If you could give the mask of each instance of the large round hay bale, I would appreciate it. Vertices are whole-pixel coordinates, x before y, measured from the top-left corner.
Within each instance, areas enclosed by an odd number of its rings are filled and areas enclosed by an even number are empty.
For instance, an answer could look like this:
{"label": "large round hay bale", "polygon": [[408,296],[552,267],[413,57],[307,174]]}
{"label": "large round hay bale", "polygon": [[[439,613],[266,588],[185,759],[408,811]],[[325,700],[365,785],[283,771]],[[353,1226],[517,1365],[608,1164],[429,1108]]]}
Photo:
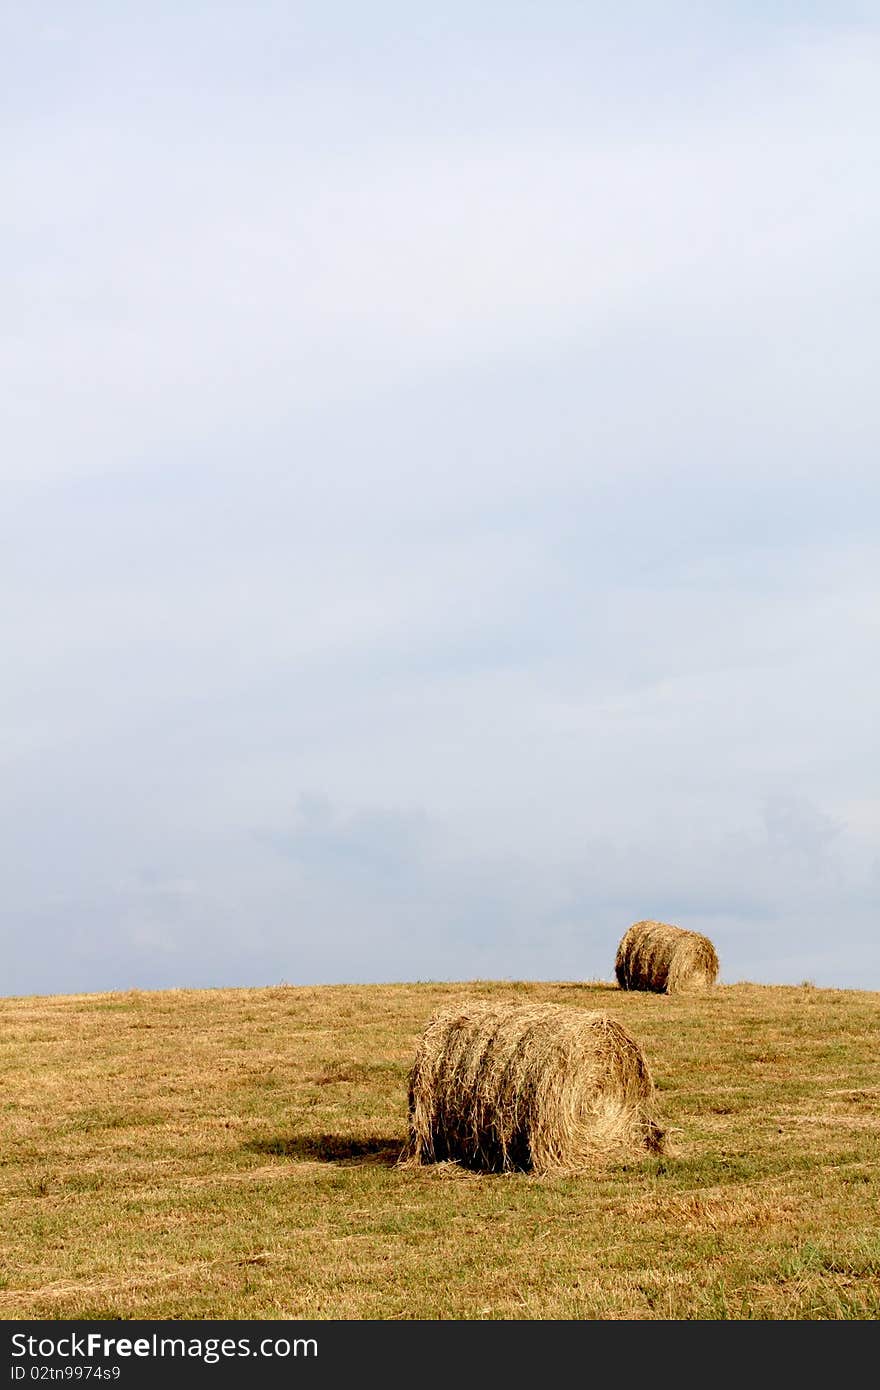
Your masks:
{"label": "large round hay bale", "polygon": [[709,988],[716,982],[719,968],[718,956],[711,941],[703,935],[673,925],[652,920],[643,920],[632,925],[620,940],[615,963],[615,975],[621,988],[631,990],[646,990],[669,993]]}
{"label": "large round hay bale", "polygon": [[453,1160],[467,1167],[487,1171],[531,1170],[539,1173],[582,1169],[607,1152],[640,1149],[661,1151],[663,1136],[655,1120],[655,1091],[648,1064],[638,1044],[621,1025],[605,1015],[556,1005],[517,1005],[472,1000],[446,1009],[432,1017],[422,1038],[409,1079],[409,1161],[420,1164]]}

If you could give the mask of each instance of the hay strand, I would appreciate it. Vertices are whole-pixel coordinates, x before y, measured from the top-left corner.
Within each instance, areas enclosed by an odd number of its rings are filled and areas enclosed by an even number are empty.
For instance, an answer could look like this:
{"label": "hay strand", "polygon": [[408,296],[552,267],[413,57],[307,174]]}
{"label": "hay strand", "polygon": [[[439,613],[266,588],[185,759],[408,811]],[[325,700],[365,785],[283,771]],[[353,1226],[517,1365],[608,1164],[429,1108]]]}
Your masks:
{"label": "hay strand", "polygon": [[666,993],[699,990],[714,986],[719,970],[718,956],[712,942],[705,936],[673,925],[652,920],[643,920],[632,925],[620,940],[615,963],[615,975],[621,988],[629,990],[647,990]]}
{"label": "hay strand", "polygon": [[605,1015],[551,1004],[522,1006],[476,1000],[443,1010],[431,1019],[421,1040],[409,1079],[409,1143],[405,1158],[412,1164],[454,1162],[480,1171],[577,1171],[594,1163],[603,1154],[638,1149],[660,1152],[664,1137],[655,1120],[655,1091],[648,1064],[638,1044],[621,1025]]}

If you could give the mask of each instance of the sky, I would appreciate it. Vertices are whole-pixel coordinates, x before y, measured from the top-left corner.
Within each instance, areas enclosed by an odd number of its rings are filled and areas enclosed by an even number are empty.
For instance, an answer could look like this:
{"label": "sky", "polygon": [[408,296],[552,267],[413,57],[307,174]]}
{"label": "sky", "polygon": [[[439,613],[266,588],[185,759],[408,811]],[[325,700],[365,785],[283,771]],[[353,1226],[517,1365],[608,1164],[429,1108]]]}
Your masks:
{"label": "sky", "polygon": [[0,158],[6,195],[0,218],[0,632],[0,995],[162,988],[420,980],[611,979],[617,941],[632,921],[651,916],[710,935],[724,980],[880,989],[880,467],[880,270],[880,14],[873,3],[458,3],[237,0],[37,4],[0,9]]}

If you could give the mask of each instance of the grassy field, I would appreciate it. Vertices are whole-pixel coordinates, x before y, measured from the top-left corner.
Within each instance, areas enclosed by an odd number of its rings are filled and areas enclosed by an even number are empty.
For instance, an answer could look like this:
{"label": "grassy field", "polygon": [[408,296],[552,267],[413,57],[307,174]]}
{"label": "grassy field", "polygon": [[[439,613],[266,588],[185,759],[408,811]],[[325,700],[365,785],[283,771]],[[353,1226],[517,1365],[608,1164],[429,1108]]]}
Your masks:
{"label": "grassy field", "polygon": [[[138,993],[0,1000],[2,1079],[0,1314],[3,1318],[680,1318],[877,1319],[880,1310],[880,993],[739,984],[679,998],[623,993],[610,984],[479,983]],[[477,1176],[449,1167],[411,1171],[395,1167],[406,1125],[406,1077],[418,1037],[434,1008],[469,994],[606,1009],[641,1041],[656,1075],[671,1153],[610,1163],[588,1176],[540,1179],[528,1175]]]}

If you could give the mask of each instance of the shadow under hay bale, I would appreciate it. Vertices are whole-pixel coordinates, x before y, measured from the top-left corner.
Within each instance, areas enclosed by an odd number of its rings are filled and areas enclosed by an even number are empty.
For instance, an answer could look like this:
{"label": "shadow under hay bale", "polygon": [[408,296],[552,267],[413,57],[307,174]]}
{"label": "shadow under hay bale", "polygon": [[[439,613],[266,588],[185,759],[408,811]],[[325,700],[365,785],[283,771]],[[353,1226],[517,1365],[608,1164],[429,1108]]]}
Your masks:
{"label": "shadow under hay bale", "polygon": [[399,1137],[378,1137],[359,1138],[344,1134],[301,1135],[297,1134],[281,1134],[271,1137],[251,1140],[244,1146],[247,1151],[271,1156],[288,1157],[300,1162],[322,1162],[346,1165],[395,1166],[401,1153],[401,1141]]}
{"label": "shadow under hay bale", "polygon": [[682,992],[706,989],[715,984],[719,969],[718,957],[712,942],[701,934],[653,920],[643,920],[632,925],[619,942],[615,964],[615,973],[619,987],[629,990],[645,990],[664,993]]}
{"label": "shadow under hay bale", "polygon": [[495,1172],[518,1170],[540,1173],[583,1170],[604,1155],[637,1150],[662,1152],[663,1134],[655,1120],[655,1091],[648,1064],[638,1044],[622,1026],[604,1014],[550,1004],[521,1006],[473,1000],[441,1011],[430,1020],[420,1043],[409,1080],[409,1141],[404,1160],[410,1164],[454,1162],[477,1170]]}

